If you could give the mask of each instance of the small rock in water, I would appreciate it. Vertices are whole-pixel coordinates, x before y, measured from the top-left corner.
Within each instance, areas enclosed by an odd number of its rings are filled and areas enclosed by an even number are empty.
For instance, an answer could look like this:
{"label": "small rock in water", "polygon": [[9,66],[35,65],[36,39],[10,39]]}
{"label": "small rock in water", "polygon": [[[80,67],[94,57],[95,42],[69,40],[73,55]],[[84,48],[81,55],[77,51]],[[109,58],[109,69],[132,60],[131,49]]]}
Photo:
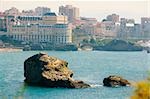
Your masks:
{"label": "small rock in water", "polygon": [[68,63],[66,61],[58,59],[58,58],[48,56],[48,55],[44,53],[41,53],[34,55],[27,59],[24,63],[24,72],[25,82],[30,85],[36,86],[53,87],[57,87],[74,88],[86,88],[91,86],[87,84],[82,81],[75,80],[72,78],[73,74],[73,73],[68,67]]}
{"label": "small rock in water", "polygon": [[111,76],[110,76],[106,78],[104,78],[103,83],[103,85],[108,87],[112,87],[125,86],[130,85],[129,81],[125,79],[121,78],[123,77],[113,75]]}

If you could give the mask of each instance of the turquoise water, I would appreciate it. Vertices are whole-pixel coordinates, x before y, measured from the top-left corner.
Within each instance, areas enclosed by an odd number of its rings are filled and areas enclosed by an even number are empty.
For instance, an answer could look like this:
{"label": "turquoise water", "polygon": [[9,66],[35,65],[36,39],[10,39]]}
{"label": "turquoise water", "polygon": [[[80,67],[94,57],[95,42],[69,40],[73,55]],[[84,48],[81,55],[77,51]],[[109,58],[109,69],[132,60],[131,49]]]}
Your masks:
{"label": "turquoise water", "polygon": [[35,51],[32,51],[34,52],[0,52],[0,99],[15,99],[13,98],[20,99],[128,99],[131,94],[132,94],[133,88],[131,87],[125,87],[113,88],[103,87],[102,84],[103,78],[113,74],[114,75],[118,75],[122,76],[132,82],[139,81],[145,79],[147,76],[148,66],[150,66],[150,55],[145,52],[116,52],[94,51],[82,51],[74,52],[68,51],[70,52],[56,51],[49,51],[45,53],[47,53],[51,56],[55,56],[61,59],[63,59],[69,62],[69,68],[74,71],[74,76],[73,76],[75,79],[82,80],[88,83],[92,86],[91,88],[83,89],[77,89],[55,88],[46,88],[34,87],[26,86],[23,81],[24,80],[23,71],[23,64],[24,60],[33,55],[39,52]]}

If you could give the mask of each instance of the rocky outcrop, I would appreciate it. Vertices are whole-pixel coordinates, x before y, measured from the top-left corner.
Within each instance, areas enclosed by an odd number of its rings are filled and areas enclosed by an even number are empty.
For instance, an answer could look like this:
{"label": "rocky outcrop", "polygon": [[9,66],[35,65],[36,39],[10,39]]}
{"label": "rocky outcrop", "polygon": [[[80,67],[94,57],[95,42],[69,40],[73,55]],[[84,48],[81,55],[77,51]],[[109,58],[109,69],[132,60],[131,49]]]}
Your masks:
{"label": "rocky outcrop", "polygon": [[130,85],[129,81],[125,79],[121,78],[123,77],[113,75],[111,76],[110,76],[106,78],[104,78],[103,83],[104,86],[110,87],[123,86]]}
{"label": "rocky outcrop", "polygon": [[55,45],[54,50],[59,51],[77,51],[78,49],[77,45],[73,44],[58,44],[60,45]]}
{"label": "rocky outcrop", "polygon": [[24,46],[23,51],[37,50],[49,50],[62,51],[77,51],[78,49],[77,45],[75,44],[54,44],[56,45],[52,44],[32,44]]}
{"label": "rocky outcrop", "polygon": [[143,49],[144,48],[140,46],[133,43],[127,41],[114,39],[115,40],[113,40],[106,44],[102,46],[95,46],[94,49],[95,50],[110,51],[142,51]]}
{"label": "rocky outcrop", "polygon": [[25,59],[24,66],[24,72],[25,82],[30,85],[36,86],[53,87],[57,87],[74,88],[86,88],[91,86],[87,84],[82,81],[75,80],[72,78],[73,74],[73,73],[68,67],[68,63],[66,61],[58,59],[58,58],[48,56],[48,55],[43,53],[39,53],[31,57],[26,60]]}

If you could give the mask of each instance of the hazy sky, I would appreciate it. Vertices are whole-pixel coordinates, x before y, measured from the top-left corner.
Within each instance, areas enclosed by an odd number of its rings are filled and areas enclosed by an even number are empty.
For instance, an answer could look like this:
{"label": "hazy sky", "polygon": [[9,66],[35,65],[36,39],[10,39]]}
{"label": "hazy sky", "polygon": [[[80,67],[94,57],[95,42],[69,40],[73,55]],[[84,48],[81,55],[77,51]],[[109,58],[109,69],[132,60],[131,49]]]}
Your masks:
{"label": "hazy sky", "polygon": [[98,18],[96,19],[101,20],[104,18],[109,14],[115,13],[120,15],[120,17],[133,18],[139,23],[141,17],[150,17],[150,1],[146,0],[142,0],[134,1],[136,0],[130,1],[124,1],[126,0],[121,1],[117,0],[118,1],[113,0],[105,1],[93,1],[87,0],[89,1],[84,0],[80,1],[80,0],[73,1],[69,0],[70,1],[57,0],[53,1],[53,0],[50,1],[46,0],[10,0],[0,0],[0,11],[3,11],[12,7],[16,7],[17,8],[21,11],[22,10],[26,10],[33,9],[38,6],[41,6],[50,7],[52,11],[57,12],[58,12],[58,7],[61,5],[72,5],[80,8],[80,16],[93,17]]}

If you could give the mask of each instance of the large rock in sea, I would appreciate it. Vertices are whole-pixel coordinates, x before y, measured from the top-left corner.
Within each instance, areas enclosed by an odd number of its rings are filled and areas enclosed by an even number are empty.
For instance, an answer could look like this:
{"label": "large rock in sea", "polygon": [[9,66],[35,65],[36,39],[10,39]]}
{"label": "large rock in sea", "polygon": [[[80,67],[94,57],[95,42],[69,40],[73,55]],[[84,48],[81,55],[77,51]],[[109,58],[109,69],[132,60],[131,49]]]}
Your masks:
{"label": "large rock in sea", "polygon": [[82,81],[75,80],[71,77],[73,76],[73,72],[68,68],[68,63],[66,61],[58,59],[58,58],[48,56],[48,55],[43,53],[39,53],[39,54],[34,55],[26,60],[25,59],[24,66],[24,72],[25,82],[30,85],[35,86],[52,87],[57,87],[74,88],[86,88],[91,86],[87,84]]}
{"label": "large rock in sea", "polygon": [[124,86],[130,85],[130,82],[128,80],[121,78],[123,77],[113,75],[111,76],[110,76],[106,78],[104,78],[103,83],[104,86],[111,87]]}

